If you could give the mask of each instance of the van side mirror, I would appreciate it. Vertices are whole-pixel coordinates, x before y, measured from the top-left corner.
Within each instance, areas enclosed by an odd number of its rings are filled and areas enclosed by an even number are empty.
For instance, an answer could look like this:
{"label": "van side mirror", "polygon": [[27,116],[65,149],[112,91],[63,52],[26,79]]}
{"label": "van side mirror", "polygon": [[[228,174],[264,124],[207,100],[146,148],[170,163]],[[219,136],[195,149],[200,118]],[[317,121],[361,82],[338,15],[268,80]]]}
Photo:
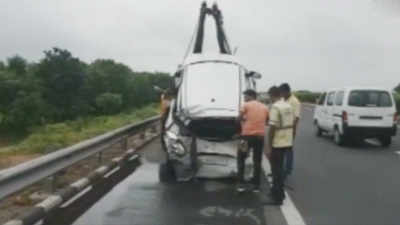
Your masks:
{"label": "van side mirror", "polygon": [[246,73],[246,77],[253,77],[255,79],[261,79],[262,77],[263,76],[259,73],[254,71],[249,71],[251,72]]}

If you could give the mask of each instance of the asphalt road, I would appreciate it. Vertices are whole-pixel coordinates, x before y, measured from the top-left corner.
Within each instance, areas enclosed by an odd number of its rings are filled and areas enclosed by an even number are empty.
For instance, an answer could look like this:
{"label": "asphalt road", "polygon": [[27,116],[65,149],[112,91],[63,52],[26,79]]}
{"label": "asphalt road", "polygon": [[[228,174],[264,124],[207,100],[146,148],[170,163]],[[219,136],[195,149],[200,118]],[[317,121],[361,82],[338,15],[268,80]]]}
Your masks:
{"label": "asphalt road", "polygon": [[[287,191],[307,225],[373,225],[400,224],[400,216],[398,212],[400,208],[400,180],[398,174],[400,170],[400,137],[396,137],[391,148],[382,148],[372,140],[362,144],[345,147],[337,147],[329,136],[318,138],[312,132],[312,108],[304,108],[295,146],[295,167],[293,175],[287,181]],[[110,184],[101,192],[108,193],[96,202],[88,203],[83,208],[87,211],[82,214],[82,209],[76,209],[85,204],[79,201],[60,210],[59,216],[69,217],[63,222],[55,216],[54,222],[44,224],[105,225],[117,224],[136,225],[181,225],[185,224],[202,225],[219,225],[226,224],[249,225],[274,225],[287,224],[285,216],[280,207],[265,207],[260,203],[261,194],[248,193],[240,196],[234,192],[234,180],[200,180],[188,183],[163,184],[158,181],[158,164],[164,157],[160,150],[159,142],[155,141],[144,149],[142,155],[142,164],[135,169],[125,171],[126,175],[114,188]],[[268,192],[269,186],[263,176],[263,193]],[[90,190],[94,196],[99,195],[97,190]]]}
{"label": "asphalt road", "polygon": [[[81,211],[75,208],[81,206],[78,199],[75,205],[69,206],[59,211],[59,215],[54,216],[51,222],[44,223],[47,225],[51,224],[98,225],[185,225],[189,224],[196,225],[215,225],[228,224],[251,225],[282,224],[286,224],[282,214],[277,207],[264,207],[260,201],[260,194],[251,193],[239,194],[235,192],[235,183],[234,179],[218,180],[197,180],[192,182],[168,184],[160,183],[158,179],[158,164],[164,159],[159,142],[155,141],[144,149],[141,157],[142,163],[134,172],[115,187],[77,219],[60,221],[60,217],[77,217],[70,211]],[[263,193],[267,193],[269,190],[265,176],[262,181]]]}
{"label": "asphalt road", "polygon": [[297,138],[295,145],[295,165],[294,172],[287,183],[290,188],[287,190],[306,223],[310,225],[329,225],[333,224],[340,225],[391,225],[400,224],[400,175],[400,155],[395,152],[400,151],[400,136],[395,136],[391,148],[382,148],[375,140],[368,140],[362,144],[340,147],[336,146],[330,137],[326,136],[321,138],[316,137],[311,129],[312,119],[312,108],[304,108]]}

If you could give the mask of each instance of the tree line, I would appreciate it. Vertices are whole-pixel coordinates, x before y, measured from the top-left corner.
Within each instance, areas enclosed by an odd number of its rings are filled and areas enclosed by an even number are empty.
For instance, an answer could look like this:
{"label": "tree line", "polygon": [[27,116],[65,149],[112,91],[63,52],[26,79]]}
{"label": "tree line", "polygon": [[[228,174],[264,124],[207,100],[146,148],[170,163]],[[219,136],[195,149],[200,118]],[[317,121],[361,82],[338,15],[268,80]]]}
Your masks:
{"label": "tree line", "polygon": [[159,94],[153,90],[154,85],[164,88],[171,86],[172,78],[167,73],[157,72],[136,72],[127,66],[110,59],[98,59],[88,64],[73,56],[68,50],[54,48],[44,52],[44,57],[38,62],[30,62],[18,55],[9,58],[4,62],[0,61],[0,131],[25,131],[29,128],[34,126],[65,121],[93,115],[106,115],[115,114],[128,109],[140,107],[159,100]]}

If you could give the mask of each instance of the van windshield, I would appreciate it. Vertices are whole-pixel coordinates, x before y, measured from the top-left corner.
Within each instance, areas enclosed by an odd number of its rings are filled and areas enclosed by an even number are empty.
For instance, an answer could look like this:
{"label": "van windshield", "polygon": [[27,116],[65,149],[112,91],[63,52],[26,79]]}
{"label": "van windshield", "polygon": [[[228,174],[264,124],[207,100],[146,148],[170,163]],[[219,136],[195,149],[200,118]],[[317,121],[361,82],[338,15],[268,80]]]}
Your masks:
{"label": "van windshield", "polygon": [[392,101],[388,92],[384,91],[362,90],[356,90],[358,91],[353,91],[350,93],[349,102],[349,106],[364,107],[392,107]]}

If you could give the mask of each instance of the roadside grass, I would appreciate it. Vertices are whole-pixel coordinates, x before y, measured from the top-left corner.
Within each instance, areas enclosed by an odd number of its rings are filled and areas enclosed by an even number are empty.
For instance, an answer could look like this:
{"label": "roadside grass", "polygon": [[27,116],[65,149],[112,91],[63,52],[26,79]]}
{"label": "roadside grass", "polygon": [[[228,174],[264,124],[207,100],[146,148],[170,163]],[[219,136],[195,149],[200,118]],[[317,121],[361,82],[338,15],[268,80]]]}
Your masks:
{"label": "roadside grass", "polygon": [[132,123],[138,122],[147,118],[157,115],[158,111],[155,103],[146,107],[125,112],[116,115],[82,118],[72,121],[68,121],[61,123],[51,124],[36,128],[34,128],[30,135],[18,142],[4,147],[0,147],[0,157],[9,155],[38,154],[46,154],[74,144],[87,139],[91,138]]}

